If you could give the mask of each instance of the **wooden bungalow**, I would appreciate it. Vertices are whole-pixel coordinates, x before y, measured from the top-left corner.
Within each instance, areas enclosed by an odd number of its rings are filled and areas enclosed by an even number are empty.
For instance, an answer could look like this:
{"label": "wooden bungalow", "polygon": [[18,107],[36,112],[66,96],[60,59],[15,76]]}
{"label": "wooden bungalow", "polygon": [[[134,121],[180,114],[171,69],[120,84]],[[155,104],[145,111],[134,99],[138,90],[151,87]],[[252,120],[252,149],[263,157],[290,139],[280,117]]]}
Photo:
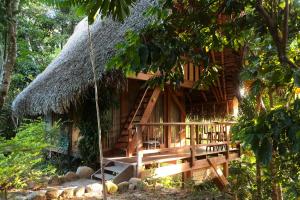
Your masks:
{"label": "wooden bungalow", "polygon": [[[112,180],[117,183],[133,176],[142,177],[162,177],[182,173],[184,178],[195,178],[198,170],[209,169],[215,175],[217,183],[221,186],[227,185],[228,167],[229,162],[240,157],[240,151],[239,144],[232,143],[230,129],[233,122],[225,121],[236,112],[237,104],[237,97],[239,92],[238,75],[241,63],[241,53],[230,49],[226,49],[221,52],[211,52],[211,59],[223,68],[215,85],[206,90],[193,89],[193,85],[201,77],[203,66],[196,66],[191,63],[184,66],[184,81],[177,90],[168,85],[163,89],[146,87],[144,83],[154,75],[141,73],[126,77],[126,88],[115,93],[119,102],[119,106],[111,108],[112,128],[102,141],[105,153],[105,176],[107,180]],[[17,96],[13,103],[12,109],[16,117],[33,116],[44,116],[50,124],[57,118],[62,116],[70,122],[64,128],[71,138],[68,150],[74,154],[78,153],[77,146],[80,130],[73,124],[80,116],[78,110],[89,112],[86,108],[80,108],[81,102],[86,101],[93,109],[95,105],[85,99],[87,91],[93,86],[93,79],[87,43],[87,21],[83,20],[78,25],[62,51],[44,71]],[[116,22],[109,18],[104,20],[98,19],[91,28],[95,49],[98,80],[105,79],[106,74],[105,67],[106,62],[114,55],[115,45],[123,40],[125,32],[129,29],[138,31],[151,21],[141,14],[149,6],[150,0],[142,0],[132,8],[131,15],[122,23]],[[92,178],[100,178],[98,170]]]}

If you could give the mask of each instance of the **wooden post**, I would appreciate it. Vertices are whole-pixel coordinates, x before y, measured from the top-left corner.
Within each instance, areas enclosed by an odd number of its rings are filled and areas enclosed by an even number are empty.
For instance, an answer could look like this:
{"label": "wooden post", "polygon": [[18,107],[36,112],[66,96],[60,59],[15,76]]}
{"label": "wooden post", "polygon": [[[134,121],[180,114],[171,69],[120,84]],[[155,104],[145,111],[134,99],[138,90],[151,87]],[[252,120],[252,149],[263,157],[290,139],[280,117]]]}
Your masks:
{"label": "wooden post", "polygon": [[226,178],[228,177],[229,173],[228,161],[226,161],[223,165],[223,173]]}
{"label": "wooden post", "polygon": [[141,130],[142,130],[140,125],[138,125],[137,128],[136,137],[137,135],[136,151],[136,153],[137,157],[136,155],[137,161],[136,159],[137,164],[136,169],[136,177],[140,177],[141,176],[142,166],[143,153],[142,150],[142,134]]}
{"label": "wooden post", "polygon": [[[163,115],[163,120],[164,122],[168,122],[168,91],[166,87],[166,90],[164,92],[164,102],[163,106],[164,104],[163,108],[164,106]],[[169,147],[168,144],[169,146],[168,141],[168,126],[163,126],[164,142],[164,147]]]}
{"label": "wooden post", "polygon": [[133,130],[134,129],[130,128],[128,130],[128,143],[126,155],[127,157],[131,157],[132,155],[132,149],[131,147],[132,143],[131,145],[132,139],[132,137],[133,133],[132,135]]}
{"label": "wooden post", "polygon": [[195,162],[195,158],[196,160],[195,155],[195,125],[191,125],[190,128],[191,146],[190,151],[191,149],[191,167],[193,167]]}
{"label": "wooden post", "polygon": [[226,139],[226,160],[230,159],[229,158],[229,148],[230,142],[229,137],[229,133],[228,128],[226,123],[225,125]]}
{"label": "wooden post", "polygon": [[[171,103],[171,99],[170,90],[171,89],[167,88],[167,107],[168,117],[167,122],[170,122],[171,120],[171,108],[172,110]],[[168,132],[167,130],[168,137],[167,135],[168,141],[167,148],[171,148],[172,138],[172,136],[171,131],[172,131],[171,126],[167,126],[167,128]]]}

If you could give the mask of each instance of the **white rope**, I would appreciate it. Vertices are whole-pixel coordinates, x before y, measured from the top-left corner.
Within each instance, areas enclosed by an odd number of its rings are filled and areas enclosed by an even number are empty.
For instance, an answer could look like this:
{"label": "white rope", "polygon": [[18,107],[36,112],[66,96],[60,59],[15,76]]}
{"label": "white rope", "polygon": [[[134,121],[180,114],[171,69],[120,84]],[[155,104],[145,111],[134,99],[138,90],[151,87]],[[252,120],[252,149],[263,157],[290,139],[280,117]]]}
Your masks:
{"label": "white rope", "polygon": [[106,200],[107,200],[106,188],[105,181],[104,170],[103,159],[103,155],[101,138],[102,134],[101,130],[100,115],[99,105],[98,98],[98,90],[96,74],[95,62],[95,58],[92,40],[91,37],[90,27],[88,24],[88,38],[90,58],[91,64],[92,65],[94,82],[95,94],[96,107],[97,117],[98,135],[99,139],[98,140],[99,146],[100,162],[101,176],[103,188],[103,199]]}

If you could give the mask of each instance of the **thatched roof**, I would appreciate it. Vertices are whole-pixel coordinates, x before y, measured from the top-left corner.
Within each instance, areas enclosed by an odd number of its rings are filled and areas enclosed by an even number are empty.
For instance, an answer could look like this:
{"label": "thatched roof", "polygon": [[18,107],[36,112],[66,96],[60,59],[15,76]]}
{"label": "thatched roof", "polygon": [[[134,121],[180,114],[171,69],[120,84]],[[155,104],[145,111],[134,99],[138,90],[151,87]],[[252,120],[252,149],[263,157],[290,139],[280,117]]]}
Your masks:
{"label": "thatched roof", "polygon": [[[89,87],[93,84],[93,78],[92,69],[90,64],[87,28],[87,21],[85,18],[77,25],[73,34],[70,38],[57,58],[53,60],[49,66],[31,83],[17,96],[12,105],[13,113],[17,116],[22,116],[27,115],[34,116],[44,114],[51,112],[59,113],[63,113],[67,111],[72,103],[76,103],[76,99]],[[91,32],[94,44],[97,70],[100,80],[105,70],[105,65],[114,54],[116,44],[124,40],[124,36],[127,30],[139,31],[151,21],[143,16],[144,11],[155,1],[151,0],[142,0],[131,8],[131,15],[122,23],[114,21],[110,18],[102,19],[98,18],[91,28]]]}

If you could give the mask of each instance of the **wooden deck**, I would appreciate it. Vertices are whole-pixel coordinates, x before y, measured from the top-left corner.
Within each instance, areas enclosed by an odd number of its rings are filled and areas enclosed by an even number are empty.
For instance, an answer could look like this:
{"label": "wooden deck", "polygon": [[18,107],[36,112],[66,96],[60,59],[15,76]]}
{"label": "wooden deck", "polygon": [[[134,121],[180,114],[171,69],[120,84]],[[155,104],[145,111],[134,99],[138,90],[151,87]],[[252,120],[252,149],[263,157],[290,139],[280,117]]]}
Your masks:
{"label": "wooden deck", "polygon": [[[182,151],[173,151],[170,149],[165,149],[169,151],[161,152],[156,152],[153,149],[153,153],[147,153],[143,155],[142,160],[143,165],[147,165],[155,163],[162,163],[176,161],[188,159],[192,156],[189,150],[185,148],[184,148],[180,150]],[[206,157],[215,157],[220,155],[224,155],[228,151],[224,150],[212,150],[206,151],[206,147],[201,147],[197,149],[196,148],[195,156],[203,159],[203,158],[206,159]],[[122,157],[108,157],[104,159],[114,161],[118,162],[135,165],[137,165],[138,160],[137,156],[125,157],[126,156]],[[229,151],[229,161],[239,158],[240,151],[239,148],[231,148]],[[147,150],[145,150],[145,152],[150,152]]]}
{"label": "wooden deck", "polygon": [[[217,178],[217,183],[221,188],[225,188],[228,183],[226,178],[229,174],[228,169],[229,162],[236,159],[239,159],[241,154],[239,142],[232,143],[231,139],[230,128],[232,122],[214,123],[204,123],[192,122],[188,123],[178,122],[175,123],[143,123],[135,124],[135,128],[130,130],[128,142],[129,143],[127,156],[111,157],[105,157],[106,161],[133,166],[133,173],[135,177],[148,178],[158,178],[182,173],[184,178],[191,178],[194,171],[201,169],[210,168]],[[163,126],[171,130],[171,126],[178,131],[172,139],[170,134],[162,134]]]}

